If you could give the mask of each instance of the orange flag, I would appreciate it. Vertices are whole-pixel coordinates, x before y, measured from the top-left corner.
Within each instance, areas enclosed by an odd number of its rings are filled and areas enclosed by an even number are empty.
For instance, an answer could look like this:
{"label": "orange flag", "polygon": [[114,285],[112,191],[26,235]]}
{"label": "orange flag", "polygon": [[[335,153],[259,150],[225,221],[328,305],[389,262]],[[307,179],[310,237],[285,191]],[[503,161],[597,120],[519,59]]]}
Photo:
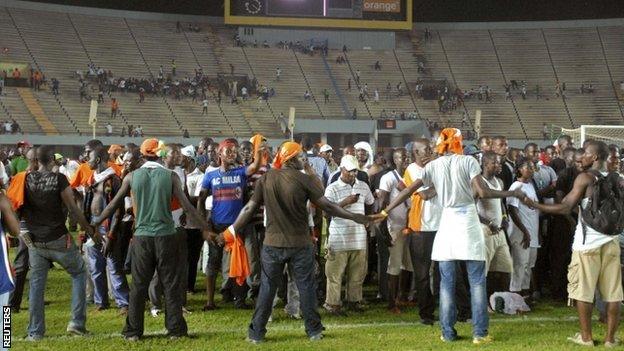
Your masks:
{"label": "orange flag", "polygon": [[28,172],[24,171],[16,174],[11,180],[9,187],[7,191],[7,196],[11,203],[13,210],[16,211],[24,204],[25,194],[25,179]]}
{"label": "orange flag", "polygon": [[250,269],[248,256],[242,237],[236,235],[233,226],[229,226],[223,233],[225,244],[225,250],[230,252],[230,258],[229,277],[234,278],[239,286],[242,286],[245,282],[246,278],[250,275]]}

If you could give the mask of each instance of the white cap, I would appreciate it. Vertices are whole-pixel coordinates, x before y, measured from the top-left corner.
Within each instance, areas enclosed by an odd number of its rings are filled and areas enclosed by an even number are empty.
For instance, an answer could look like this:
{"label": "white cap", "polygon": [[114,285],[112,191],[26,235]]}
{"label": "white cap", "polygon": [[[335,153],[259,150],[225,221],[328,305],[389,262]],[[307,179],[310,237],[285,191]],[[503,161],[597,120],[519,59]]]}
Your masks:
{"label": "white cap", "polygon": [[319,152],[322,152],[333,151],[333,149],[329,144],[325,144],[321,146]]}
{"label": "white cap", "polygon": [[358,169],[358,162],[355,156],[349,155],[344,155],[341,160],[340,167],[343,168],[348,171],[352,171],[353,170]]}
{"label": "white cap", "polygon": [[190,157],[194,157],[195,155],[195,149],[193,145],[189,145],[181,149],[181,153],[183,156]]}

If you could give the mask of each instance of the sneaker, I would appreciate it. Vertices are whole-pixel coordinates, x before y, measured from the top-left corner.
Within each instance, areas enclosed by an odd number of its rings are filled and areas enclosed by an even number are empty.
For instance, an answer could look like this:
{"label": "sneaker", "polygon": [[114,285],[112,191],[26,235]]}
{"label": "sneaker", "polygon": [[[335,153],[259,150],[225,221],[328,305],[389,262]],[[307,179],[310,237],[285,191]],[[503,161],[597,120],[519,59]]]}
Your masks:
{"label": "sneaker", "polygon": [[86,328],[79,328],[72,325],[68,325],[67,329],[66,327],[66,332],[71,335],[78,336],[86,336],[90,334],[89,331],[86,330]]}
{"label": "sneaker", "polygon": [[318,333],[318,334],[313,335],[309,337],[309,340],[312,341],[319,341],[323,339],[323,335],[322,333]]}
{"label": "sneaker", "polygon": [[158,317],[161,312],[161,310],[157,308],[152,307],[150,310],[151,316],[155,318]]}
{"label": "sneaker", "polygon": [[573,337],[568,337],[567,340],[575,344],[582,346],[587,346],[592,347],[595,345],[594,344],[593,340],[588,341],[584,341],[582,338],[582,336],[580,333],[576,333]]}
{"label": "sneaker", "polygon": [[285,311],[288,317],[288,318],[296,320],[301,320],[302,318],[303,317],[299,314],[301,313],[296,313],[292,314]]}
{"label": "sneaker", "polygon": [[184,315],[188,315],[192,314],[191,310],[190,310],[183,306],[182,309]]}
{"label": "sneaker", "polygon": [[445,338],[442,334],[440,337],[440,339],[441,341],[446,343],[451,342],[455,341],[454,340]]}
{"label": "sneaker", "polygon": [[35,342],[39,341],[43,339],[43,337],[42,335],[38,335],[34,334],[32,335],[28,335],[23,339],[26,341],[31,342]]}
{"label": "sneaker", "polygon": [[247,336],[246,341],[252,344],[257,345],[263,343],[263,340],[251,339],[253,338],[248,337]]}
{"label": "sneaker", "polygon": [[127,336],[123,335],[125,336],[123,337],[125,341],[134,342],[136,342],[140,340],[139,336]]}
{"label": "sneaker", "polygon": [[605,341],[604,347],[605,346],[607,348],[613,348],[617,347],[621,345],[621,340],[616,338],[615,340],[614,338],[614,342]]}
{"label": "sneaker", "polygon": [[487,336],[479,337],[474,337],[472,342],[474,343],[472,344],[479,345],[488,344],[492,342],[493,340],[488,334]]}

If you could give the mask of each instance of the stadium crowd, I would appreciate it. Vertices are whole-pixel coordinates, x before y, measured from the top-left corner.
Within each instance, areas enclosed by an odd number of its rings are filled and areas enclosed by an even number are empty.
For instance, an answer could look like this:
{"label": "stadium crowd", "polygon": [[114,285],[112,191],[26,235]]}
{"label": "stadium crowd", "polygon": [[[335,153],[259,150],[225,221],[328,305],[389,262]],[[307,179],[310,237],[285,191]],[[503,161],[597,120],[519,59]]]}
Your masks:
{"label": "stadium crowd", "polygon": [[473,344],[490,343],[489,315],[493,313],[528,313],[535,304],[556,300],[575,302],[581,331],[567,340],[580,345],[594,346],[590,317],[595,303],[607,328],[604,346],[616,347],[622,291],[622,258],[620,246],[624,239],[624,180],[619,147],[591,139],[576,147],[569,136],[560,136],[553,146],[543,149],[531,142],[521,150],[509,148],[505,136],[482,136],[475,145],[465,145],[459,129],[446,128],[434,139],[421,138],[378,154],[367,141],[335,149],[327,144],[315,144],[305,135],[298,143],[288,140],[272,151],[263,135],[256,135],[247,141],[202,139],[198,146],[173,144],[150,138],[136,144],[104,146],[100,140],[90,140],[77,160],[66,158],[47,145],[35,147],[24,141],[0,155],[0,203],[2,227],[17,251],[12,268],[8,266],[7,241],[2,239],[4,264],[0,270],[0,301],[19,313],[27,273],[29,277],[29,322],[26,340],[39,341],[45,336],[44,295],[47,273],[54,262],[71,276],[71,318],[66,328],[69,334],[86,336],[87,304],[92,302],[97,310],[110,309],[113,301],[125,321],[122,333],[127,340],[137,341],[144,335],[144,303],[149,300],[152,317],[164,312],[168,338],[187,337],[187,293],[195,293],[198,270],[206,274],[206,314],[218,307],[214,297],[217,292],[237,309],[255,309],[248,331],[248,342],[262,343],[278,296],[285,300],[285,311],[292,319],[303,319],[309,339],[321,340],[324,328],[316,306],[337,317],[360,312],[370,306],[363,293],[365,283],[376,283],[377,299],[387,303],[389,313],[396,314],[417,307],[421,323],[432,326],[438,319],[444,343],[457,340],[456,322],[473,322]]}

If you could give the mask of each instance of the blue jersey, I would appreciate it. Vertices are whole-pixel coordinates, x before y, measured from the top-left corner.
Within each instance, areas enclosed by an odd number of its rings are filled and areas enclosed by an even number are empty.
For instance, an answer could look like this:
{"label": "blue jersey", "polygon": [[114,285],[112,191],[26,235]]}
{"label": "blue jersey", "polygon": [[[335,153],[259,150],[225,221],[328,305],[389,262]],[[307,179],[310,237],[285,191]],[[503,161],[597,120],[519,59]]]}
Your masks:
{"label": "blue jersey", "polygon": [[9,261],[7,239],[1,224],[0,225],[0,295],[14,290],[14,282],[11,267]]}
{"label": "blue jersey", "polygon": [[244,205],[244,191],[247,185],[246,167],[233,168],[223,173],[220,168],[205,174],[202,183],[202,188],[209,190],[213,198],[213,202],[211,216],[211,220],[214,224],[223,225],[229,225],[233,224]]}

